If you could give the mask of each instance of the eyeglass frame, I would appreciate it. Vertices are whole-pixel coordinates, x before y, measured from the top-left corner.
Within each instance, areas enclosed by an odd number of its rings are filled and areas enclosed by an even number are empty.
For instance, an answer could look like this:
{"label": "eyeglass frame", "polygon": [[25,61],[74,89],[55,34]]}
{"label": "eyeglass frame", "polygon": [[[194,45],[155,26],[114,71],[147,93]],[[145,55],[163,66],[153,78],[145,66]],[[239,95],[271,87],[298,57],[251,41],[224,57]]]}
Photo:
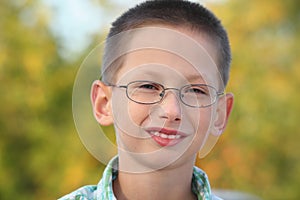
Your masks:
{"label": "eyeglass frame", "polygon": [[[153,81],[145,80],[139,80],[135,81],[132,81],[130,82],[126,85],[119,85],[108,83],[103,83],[107,86],[113,87],[122,88],[126,89],[126,95],[128,99],[136,103],[144,105],[150,105],[154,104],[159,103],[164,99],[166,93],[164,92],[167,90],[177,90],[179,93],[179,98],[182,103],[187,106],[194,108],[205,108],[215,104],[219,96],[221,96],[225,94],[225,92],[221,92],[216,89],[215,87],[205,84],[193,84],[185,85],[178,89],[179,88],[170,87],[166,87],[163,85],[159,83]],[[158,101],[153,102],[149,103],[145,103],[143,102],[137,101],[131,98],[128,93],[128,86],[133,83],[137,83],[135,82],[145,82],[154,83],[158,85],[164,90],[158,95],[162,98]],[[211,104],[203,106],[193,106],[188,104],[183,101],[181,93],[182,89],[183,89],[188,86],[205,86],[213,89],[214,91],[215,89],[216,95],[214,100]]]}

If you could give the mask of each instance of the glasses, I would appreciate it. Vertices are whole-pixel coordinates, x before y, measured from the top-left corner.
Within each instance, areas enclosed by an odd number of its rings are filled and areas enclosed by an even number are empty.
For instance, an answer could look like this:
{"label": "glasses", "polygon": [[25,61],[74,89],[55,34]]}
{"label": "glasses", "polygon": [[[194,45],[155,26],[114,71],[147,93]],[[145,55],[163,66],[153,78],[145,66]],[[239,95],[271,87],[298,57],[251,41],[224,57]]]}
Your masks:
{"label": "glasses", "polygon": [[162,85],[158,83],[150,81],[134,81],[124,85],[120,85],[106,84],[109,86],[115,87],[122,88],[126,89],[126,94],[129,99],[134,102],[141,104],[147,104],[145,105],[155,104],[161,102],[165,95],[167,90],[175,90],[179,92],[179,96],[182,103],[188,106],[197,108],[201,108],[210,106],[215,103],[218,97],[219,96],[225,94],[222,92],[218,92],[214,87],[204,84],[192,84],[183,86],[179,89],[175,88],[166,88]]}

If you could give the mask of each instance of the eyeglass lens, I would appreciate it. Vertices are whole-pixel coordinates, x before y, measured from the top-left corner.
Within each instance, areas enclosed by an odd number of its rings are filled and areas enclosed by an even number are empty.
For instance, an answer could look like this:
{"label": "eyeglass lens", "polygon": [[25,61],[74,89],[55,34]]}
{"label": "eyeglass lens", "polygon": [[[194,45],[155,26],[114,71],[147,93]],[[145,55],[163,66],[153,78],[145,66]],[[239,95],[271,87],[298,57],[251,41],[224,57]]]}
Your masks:
{"label": "eyeglass lens", "polygon": [[[154,82],[146,81],[136,81],[128,84],[127,89],[127,95],[129,99],[138,103],[147,104],[153,104],[161,101],[163,98],[166,90],[173,88],[166,88],[160,84]],[[194,84],[190,85],[187,85],[179,89],[179,93],[180,98],[183,103],[189,106],[196,107],[203,107],[208,106],[214,103],[216,99],[217,95],[216,89],[210,86],[203,84]]]}

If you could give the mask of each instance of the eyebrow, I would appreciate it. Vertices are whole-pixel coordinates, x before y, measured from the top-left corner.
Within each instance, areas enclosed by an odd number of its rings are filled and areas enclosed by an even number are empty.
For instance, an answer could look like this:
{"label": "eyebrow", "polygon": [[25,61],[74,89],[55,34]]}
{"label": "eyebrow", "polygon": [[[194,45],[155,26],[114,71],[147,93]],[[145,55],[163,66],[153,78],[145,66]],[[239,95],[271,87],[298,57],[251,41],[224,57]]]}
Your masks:
{"label": "eyebrow", "polygon": [[199,81],[198,80],[205,82],[206,82],[202,75],[198,75],[192,74],[193,75],[189,75],[185,78],[189,81],[197,81],[195,80]]}

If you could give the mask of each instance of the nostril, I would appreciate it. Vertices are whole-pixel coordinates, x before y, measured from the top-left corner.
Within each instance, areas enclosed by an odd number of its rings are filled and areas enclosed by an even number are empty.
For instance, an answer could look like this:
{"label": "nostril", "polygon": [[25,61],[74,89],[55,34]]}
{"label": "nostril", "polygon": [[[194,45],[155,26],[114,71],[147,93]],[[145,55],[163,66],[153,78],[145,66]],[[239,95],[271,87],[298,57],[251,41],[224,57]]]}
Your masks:
{"label": "nostril", "polygon": [[174,121],[180,121],[181,119],[177,117],[177,118],[174,119]]}
{"label": "nostril", "polygon": [[159,116],[163,119],[164,119],[168,121],[172,121],[177,122],[181,121],[181,118],[178,116],[174,116],[173,114],[167,113],[163,113]]}

